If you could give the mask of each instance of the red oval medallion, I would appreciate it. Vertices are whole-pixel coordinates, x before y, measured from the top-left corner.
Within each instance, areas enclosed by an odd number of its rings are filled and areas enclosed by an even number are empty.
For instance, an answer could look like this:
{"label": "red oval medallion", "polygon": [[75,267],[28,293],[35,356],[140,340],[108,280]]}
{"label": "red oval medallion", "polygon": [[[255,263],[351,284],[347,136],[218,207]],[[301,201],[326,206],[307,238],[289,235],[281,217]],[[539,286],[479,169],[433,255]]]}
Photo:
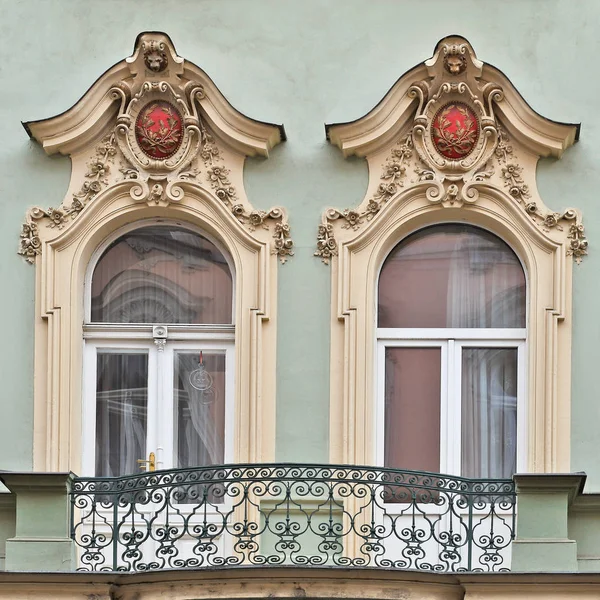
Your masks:
{"label": "red oval medallion", "polygon": [[181,145],[183,134],[182,116],[177,109],[169,103],[164,101],[155,101],[146,105],[140,112],[136,121],[135,128],[136,139],[140,147],[146,155],[154,159],[165,159],[175,154]]}
{"label": "red oval medallion", "polygon": [[441,108],[436,114],[432,124],[432,138],[437,151],[446,158],[455,160],[464,158],[473,150],[477,142],[479,131],[477,117],[471,108],[467,104],[457,102],[448,104]]}

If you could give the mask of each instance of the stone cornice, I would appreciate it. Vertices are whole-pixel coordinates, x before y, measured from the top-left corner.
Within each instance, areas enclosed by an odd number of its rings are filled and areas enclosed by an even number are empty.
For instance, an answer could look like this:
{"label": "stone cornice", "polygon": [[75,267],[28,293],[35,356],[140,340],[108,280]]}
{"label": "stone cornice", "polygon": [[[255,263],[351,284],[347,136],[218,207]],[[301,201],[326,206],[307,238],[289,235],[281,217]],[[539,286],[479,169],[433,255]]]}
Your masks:
{"label": "stone cornice", "polygon": [[0,472],[0,479],[5,486],[13,493],[21,491],[31,491],[35,492],[65,490],[66,492],[75,476],[72,472],[47,472],[43,473],[37,472]]}
{"label": "stone cornice", "polygon": [[577,496],[581,495],[583,491],[587,477],[586,473],[580,472],[576,473],[546,473],[516,474],[512,476],[516,486],[517,494],[521,493],[538,494],[546,494],[567,493],[569,498],[569,503],[573,502]]}

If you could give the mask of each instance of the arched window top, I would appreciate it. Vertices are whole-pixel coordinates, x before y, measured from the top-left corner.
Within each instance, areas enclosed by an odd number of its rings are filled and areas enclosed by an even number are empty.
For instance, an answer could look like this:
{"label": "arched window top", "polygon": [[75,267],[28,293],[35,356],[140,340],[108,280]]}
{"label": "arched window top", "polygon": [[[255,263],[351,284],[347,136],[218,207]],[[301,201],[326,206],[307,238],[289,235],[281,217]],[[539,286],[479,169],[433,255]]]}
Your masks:
{"label": "arched window top", "polygon": [[215,324],[232,323],[232,304],[233,286],[231,270],[223,254],[214,243],[199,234],[180,227],[161,225],[154,225],[140,228],[122,235],[105,250],[94,269],[91,287],[91,321],[105,323]]}
{"label": "arched window top", "polygon": [[416,232],[398,244],[384,262],[379,279],[378,298],[378,326],[385,328],[524,328],[526,324],[526,282],[523,267],[512,249],[498,237],[480,228],[459,224],[445,224],[430,227]]}

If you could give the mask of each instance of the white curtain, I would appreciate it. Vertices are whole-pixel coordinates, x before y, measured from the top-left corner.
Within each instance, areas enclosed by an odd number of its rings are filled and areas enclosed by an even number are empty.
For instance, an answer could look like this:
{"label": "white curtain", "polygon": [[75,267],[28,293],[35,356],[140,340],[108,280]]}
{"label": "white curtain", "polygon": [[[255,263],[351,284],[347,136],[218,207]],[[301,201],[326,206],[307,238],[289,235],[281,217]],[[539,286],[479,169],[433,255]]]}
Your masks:
{"label": "white curtain", "polygon": [[96,476],[112,477],[140,472],[140,465],[137,460],[146,458],[147,396],[147,354],[98,353],[97,364],[96,431]]}
{"label": "white curtain", "polygon": [[224,460],[224,356],[203,354],[204,367],[212,379],[212,394],[204,393],[194,388],[190,381],[190,374],[199,368],[199,353],[176,353],[175,364],[174,393],[176,397],[176,425],[178,437],[177,449],[178,459],[176,464],[180,467],[222,464]]}
{"label": "white curtain", "polygon": [[[147,354],[98,352],[98,360],[96,406],[96,476],[112,477],[140,472],[139,459],[146,460],[147,403],[148,399],[147,381],[148,377]],[[175,467],[202,466],[224,463],[224,450],[225,358],[223,354],[209,354],[204,357],[205,366],[213,381],[213,395],[202,394],[190,384],[190,374],[198,368],[198,353],[183,353],[175,352],[173,409],[175,441],[173,450],[175,454]]]}
{"label": "white curtain", "polygon": [[448,279],[447,310],[447,326],[459,328],[502,328],[525,327],[525,291],[523,271],[514,254],[502,241],[488,234],[483,235],[463,234],[455,236],[455,245],[451,255]]}
{"label": "white curtain", "polygon": [[462,441],[461,448],[462,464],[461,475],[478,478],[510,478],[516,469],[517,415],[517,348],[462,348]]}

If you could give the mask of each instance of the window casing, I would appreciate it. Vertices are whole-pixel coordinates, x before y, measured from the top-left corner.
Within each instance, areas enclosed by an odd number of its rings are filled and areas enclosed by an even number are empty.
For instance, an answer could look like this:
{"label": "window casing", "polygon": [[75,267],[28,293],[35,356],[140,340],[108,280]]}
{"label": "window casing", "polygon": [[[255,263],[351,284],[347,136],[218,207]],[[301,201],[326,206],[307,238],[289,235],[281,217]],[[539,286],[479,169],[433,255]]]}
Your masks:
{"label": "window casing", "polygon": [[[33,468],[37,471],[82,471],[83,389],[83,325],[88,337],[93,332],[84,298],[89,267],[98,248],[118,232],[128,230],[132,223],[171,221],[191,230],[197,229],[224,248],[236,277],[233,316],[235,324],[234,413],[233,458],[235,462],[273,462],[275,441],[275,384],[277,293],[277,265],[293,255],[293,242],[285,210],[279,206],[258,212],[247,197],[242,173],[247,156],[267,157],[271,148],[286,139],[283,126],[248,118],[231,105],[203,70],[177,53],[169,36],[156,32],[144,32],[137,37],[133,54],[107,70],[74,106],[54,117],[25,123],[25,128],[49,155],[57,153],[71,157],[71,179],[63,200],[47,198],[54,208],[33,207],[27,210],[20,236],[19,252],[36,270],[35,308],[34,419]],[[158,154],[151,159],[143,145],[146,135],[137,124],[141,111],[153,101],[176,112],[182,117],[173,124],[180,140],[179,148],[168,159]],[[158,71],[146,68],[147,47],[162,47],[168,68]],[[175,326],[168,331],[168,339],[175,339]],[[215,329],[203,326],[207,334]]]}
{"label": "window casing", "polygon": [[417,232],[400,242],[387,257],[378,279],[377,378],[375,431],[376,461],[383,466],[460,475],[479,478],[506,478],[526,466],[526,288],[523,268],[513,251],[498,238],[479,228],[456,224],[435,225]]}
{"label": "window casing", "polygon": [[[485,229],[506,242],[518,256],[527,275],[526,412],[526,472],[566,472],[570,470],[571,403],[572,269],[588,252],[582,216],[576,208],[552,209],[545,205],[536,184],[537,161],[548,156],[559,158],[578,138],[579,126],[551,121],[534,112],[502,72],[477,57],[471,44],[460,36],[448,36],[436,44],[432,57],[404,73],[371,112],[355,120],[326,125],[327,138],[347,156],[365,157],[370,177],[364,198],[355,207],[328,207],[323,213],[317,236],[316,254],[331,265],[331,361],[330,462],[370,464],[384,459],[376,455],[377,413],[377,287],[382,263],[398,243],[426,227],[447,223],[465,223]],[[438,144],[442,135],[438,117],[457,105],[469,106],[461,126],[473,132],[461,161]],[[458,53],[464,60],[458,70],[449,69],[448,57]],[[441,124],[452,132],[455,122]],[[480,126],[472,129],[474,115]]]}

